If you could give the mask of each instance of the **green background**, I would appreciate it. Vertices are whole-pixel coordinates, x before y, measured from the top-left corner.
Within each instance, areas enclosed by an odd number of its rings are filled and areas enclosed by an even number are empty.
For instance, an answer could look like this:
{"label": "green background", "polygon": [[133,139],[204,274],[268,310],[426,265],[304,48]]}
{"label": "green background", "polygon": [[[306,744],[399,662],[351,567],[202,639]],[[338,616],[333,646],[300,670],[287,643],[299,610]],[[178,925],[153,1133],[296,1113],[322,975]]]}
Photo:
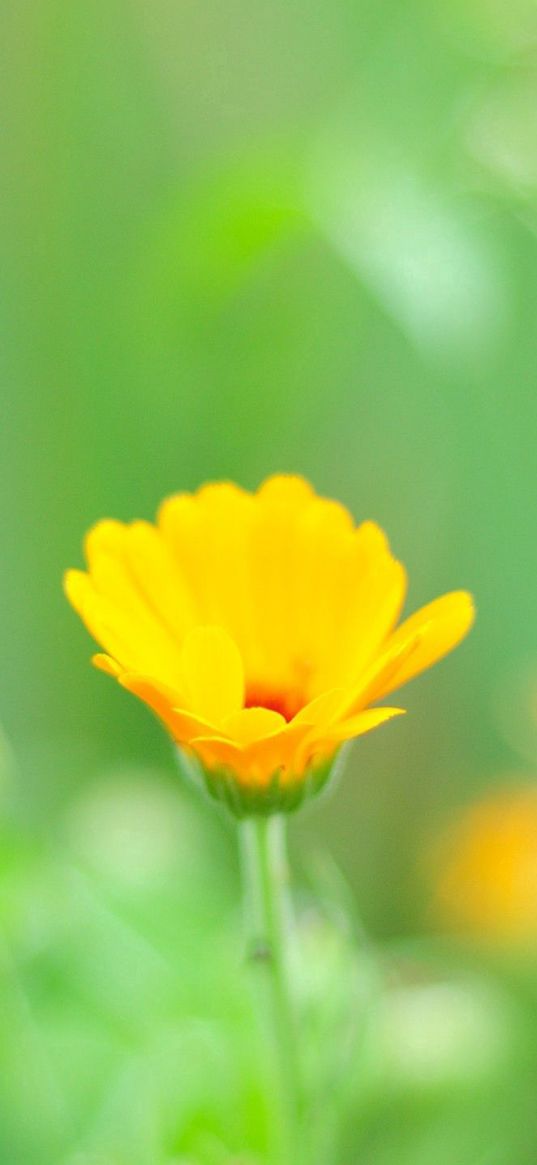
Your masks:
{"label": "green background", "polygon": [[[535,488],[537,327],[537,11],[532,0],[383,3],[136,0],[34,0],[2,7],[1,462],[1,721],[3,728],[0,973],[3,977],[0,1161],[13,1165],[161,1165],[265,1160],[264,1103],[241,980],[234,831],[184,792],[169,744],[146,710],[87,664],[92,644],[61,595],[62,569],[81,564],[81,535],[98,517],[152,517],[162,496],[225,476],[251,488],[275,470],[305,473],[319,490],[383,525],[410,574],[410,608],[464,585],[477,596],[477,628],[455,655],[404,693],[410,715],[357,743],[339,789],[292,825],[293,851],[303,888],[318,878],[339,901],[327,855],[343,873],[352,900],[404,996],[390,997],[401,1060],[386,1068],[377,1033],[334,1162],[379,1165],[534,1165],[537,1141],[531,1098],[536,1082],[534,961],[501,960],[442,939],[422,858],[450,814],[498,783],[534,780],[536,755]],[[435,1073],[426,1056],[447,1037],[434,1027],[451,1008],[461,1033]],[[403,1041],[431,1024],[414,1077]],[[311,955],[329,975],[331,938],[323,933]],[[353,959],[343,941],[338,992]],[[476,1045],[486,1050],[469,1070]]]}

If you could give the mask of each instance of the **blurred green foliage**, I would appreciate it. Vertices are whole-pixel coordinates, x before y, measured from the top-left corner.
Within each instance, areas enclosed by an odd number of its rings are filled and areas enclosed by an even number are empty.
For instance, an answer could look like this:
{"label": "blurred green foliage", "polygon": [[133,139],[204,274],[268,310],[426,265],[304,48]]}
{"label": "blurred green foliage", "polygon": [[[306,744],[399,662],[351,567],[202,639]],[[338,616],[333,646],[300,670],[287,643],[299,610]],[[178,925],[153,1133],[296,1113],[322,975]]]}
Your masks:
{"label": "blurred green foliage", "polygon": [[[344,868],[390,986],[372,1009],[374,1037],[362,1032],[368,994],[348,992],[360,1033],[349,1081],[347,1135],[336,1162],[382,1165],[533,1165],[535,1158],[535,966],[503,964],[436,938],[420,856],[451,810],[500,779],[533,779],[536,759],[535,486],[537,329],[537,12],[533,0],[384,3],[306,0],[226,4],[131,0],[31,0],[3,7],[2,66],[1,465],[2,757],[0,884],[0,1160],[7,1165],[216,1165],[264,1160],[269,1113],[241,964],[233,834],[181,793],[169,745],[145,710],[86,664],[91,644],[60,595],[61,570],[80,561],[81,533],[99,516],[151,517],[162,495],[227,475],[251,488],[269,471],[304,471],[320,489],[384,525],[410,573],[412,606],[462,584],[478,595],[479,623],[465,647],[409,693],[410,716],[357,744],[341,787],[293,827],[298,861],[328,849]],[[366,974],[339,918],[311,939],[311,964],[342,986]],[[331,1161],[319,1130],[319,1165]]]}

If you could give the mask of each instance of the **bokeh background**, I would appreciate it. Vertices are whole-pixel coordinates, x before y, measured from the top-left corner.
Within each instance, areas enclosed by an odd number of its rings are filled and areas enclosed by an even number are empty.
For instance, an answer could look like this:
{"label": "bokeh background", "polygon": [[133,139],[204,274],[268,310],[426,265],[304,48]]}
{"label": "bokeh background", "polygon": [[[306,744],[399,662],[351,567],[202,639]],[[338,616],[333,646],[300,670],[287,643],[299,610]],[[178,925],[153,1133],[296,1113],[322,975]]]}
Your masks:
{"label": "bokeh background", "polygon": [[[34,0],[2,7],[2,120],[1,569],[0,1161],[6,1165],[214,1165],[265,1161],[268,1115],[240,962],[240,906],[233,830],[183,788],[169,744],[146,710],[87,664],[92,644],[60,593],[62,570],[81,563],[82,532],[100,516],[151,518],[162,495],[227,476],[250,488],[274,470],[302,471],[320,491],[381,522],[411,574],[410,607],[460,585],[475,591],[480,612],[475,631],[458,652],[404,694],[410,715],[357,743],[339,789],[293,824],[292,837],[313,998],[320,985],[337,1013],[351,1002],[357,1026],[343,1135],[335,1147],[318,1131],[318,1165],[534,1165],[537,1152],[537,668],[536,601],[537,10],[533,0],[411,0],[251,1]],[[319,1106],[330,1125],[330,1098],[318,1072]]]}

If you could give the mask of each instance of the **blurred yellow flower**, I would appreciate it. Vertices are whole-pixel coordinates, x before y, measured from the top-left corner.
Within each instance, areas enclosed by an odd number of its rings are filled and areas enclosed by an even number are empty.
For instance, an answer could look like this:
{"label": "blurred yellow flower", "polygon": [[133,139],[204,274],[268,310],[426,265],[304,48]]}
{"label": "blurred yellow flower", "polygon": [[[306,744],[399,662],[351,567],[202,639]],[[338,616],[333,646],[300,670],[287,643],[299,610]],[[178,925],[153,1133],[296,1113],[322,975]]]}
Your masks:
{"label": "blurred yellow flower", "polygon": [[129,525],[109,520],[98,523],[85,538],[88,571],[69,570],[64,581],[68,598],[106,654],[95,655],[93,662],[150,705],[164,723],[176,742],[199,760],[217,788],[249,790],[260,811],[291,801],[316,774],[324,773],[342,743],[373,728],[401,712],[399,708],[371,706],[450,651],[464,637],[474,618],[471,598],[465,591],[453,592],[428,605],[394,629],[406,596],[405,568],[392,556],[384,532],[372,521],[356,526],[344,506],[317,496],[305,479],[278,475],[266,481],[254,495],[226,482],[206,485],[195,495],[179,494],[163,502],[155,525],[140,520]]}
{"label": "blurred yellow flower", "polygon": [[518,786],[495,790],[491,795],[468,807],[454,824],[448,829],[434,848],[433,859],[436,876],[436,909],[442,921],[451,927],[497,941],[537,940],[537,786]]}

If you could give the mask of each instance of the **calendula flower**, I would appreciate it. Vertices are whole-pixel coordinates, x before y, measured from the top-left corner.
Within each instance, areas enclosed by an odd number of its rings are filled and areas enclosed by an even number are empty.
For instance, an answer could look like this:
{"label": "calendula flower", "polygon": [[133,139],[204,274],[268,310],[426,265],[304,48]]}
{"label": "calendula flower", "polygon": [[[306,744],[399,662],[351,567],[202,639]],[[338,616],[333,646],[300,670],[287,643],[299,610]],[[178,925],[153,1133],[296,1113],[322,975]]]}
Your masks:
{"label": "calendula flower", "polygon": [[436,882],[436,912],[441,921],[458,930],[502,944],[527,942],[534,945],[537,938],[537,786],[516,784],[494,790],[488,796],[468,806],[437,841],[430,854]]}
{"label": "calendula flower", "polygon": [[405,568],[393,557],[382,529],[368,521],[356,526],[344,506],[318,496],[304,479],[293,476],[270,477],[254,495],[228,482],[205,485],[196,495],[178,494],[163,502],[155,525],[141,520],[128,525],[110,520],[99,522],[86,537],[87,572],[68,570],[64,584],[70,601],[104,651],[92,661],[148,704],[158,715],[182,750],[199,762],[212,792],[228,800],[239,813],[270,811],[298,803],[308,789],[321,785],[342,743],[369,731],[402,712],[402,708],[373,705],[449,652],[466,634],[473,620],[472,598],[463,590],[444,595],[396,627],[407,590]]}

